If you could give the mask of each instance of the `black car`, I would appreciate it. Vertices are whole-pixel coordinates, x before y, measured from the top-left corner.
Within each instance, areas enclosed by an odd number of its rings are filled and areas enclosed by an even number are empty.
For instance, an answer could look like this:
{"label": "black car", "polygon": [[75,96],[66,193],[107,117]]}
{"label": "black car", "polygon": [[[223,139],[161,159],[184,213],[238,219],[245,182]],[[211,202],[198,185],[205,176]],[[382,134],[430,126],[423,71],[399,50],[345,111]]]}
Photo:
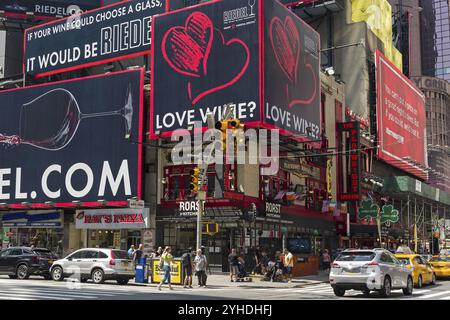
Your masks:
{"label": "black car", "polygon": [[48,270],[56,257],[57,256],[52,255],[50,251],[46,249],[23,247],[11,247],[0,251],[0,274],[6,274],[12,279],[27,279],[31,275],[38,275],[42,276],[47,280],[51,280],[51,276]]}

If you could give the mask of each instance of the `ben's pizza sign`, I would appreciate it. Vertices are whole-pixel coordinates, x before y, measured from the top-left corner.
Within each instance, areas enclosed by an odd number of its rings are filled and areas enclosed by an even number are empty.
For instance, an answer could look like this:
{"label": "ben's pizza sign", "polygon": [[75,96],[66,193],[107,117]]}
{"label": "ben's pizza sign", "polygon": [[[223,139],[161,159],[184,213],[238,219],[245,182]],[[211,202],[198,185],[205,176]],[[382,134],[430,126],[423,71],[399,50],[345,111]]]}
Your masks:
{"label": "ben's pizza sign", "polygon": [[80,210],[76,211],[76,228],[79,229],[140,229],[147,228],[149,215],[148,208],[142,209],[116,209],[94,210]]}

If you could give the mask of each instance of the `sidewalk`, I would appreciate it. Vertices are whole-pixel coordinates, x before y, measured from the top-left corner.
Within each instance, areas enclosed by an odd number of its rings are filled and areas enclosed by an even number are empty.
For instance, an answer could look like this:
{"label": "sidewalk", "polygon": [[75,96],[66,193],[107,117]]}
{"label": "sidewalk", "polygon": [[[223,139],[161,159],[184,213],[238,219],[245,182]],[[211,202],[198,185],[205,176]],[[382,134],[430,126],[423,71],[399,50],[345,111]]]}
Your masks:
{"label": "sidewalk", "polygon": [[[318,275],[309,276],[294,278],[291,283],[283,282],[277,282],[261,281],[262,276],[252,276],[252,282],[231,282],[230,279],[229,274],[225,273],[218,273],[208,274],[207,287],[215,289],[236,288],[242,287],[249,288],[298,288],[323,283],[328,283],[328,273],[320,271]],[[141,283],[135,283],[134,280],[130,280],[129,285],[144,286],[157,287],[156,283],[143,284]],[[193,282],[195,287],[197,282],[197,278],[194,276]],[[178,284],[173,286],[179,286]]]}

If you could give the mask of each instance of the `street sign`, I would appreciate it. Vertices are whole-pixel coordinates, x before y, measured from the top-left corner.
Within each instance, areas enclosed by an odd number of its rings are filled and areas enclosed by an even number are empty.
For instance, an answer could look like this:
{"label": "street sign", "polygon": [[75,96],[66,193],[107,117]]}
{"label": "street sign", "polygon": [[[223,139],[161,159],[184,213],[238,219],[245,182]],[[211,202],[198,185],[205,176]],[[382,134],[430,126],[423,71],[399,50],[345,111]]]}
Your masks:
{"label": "street sign", "polygon": [[145,205],[145,204],[144,200],[130,199],[129,202],[129,208],[134,209],[144,209]]}

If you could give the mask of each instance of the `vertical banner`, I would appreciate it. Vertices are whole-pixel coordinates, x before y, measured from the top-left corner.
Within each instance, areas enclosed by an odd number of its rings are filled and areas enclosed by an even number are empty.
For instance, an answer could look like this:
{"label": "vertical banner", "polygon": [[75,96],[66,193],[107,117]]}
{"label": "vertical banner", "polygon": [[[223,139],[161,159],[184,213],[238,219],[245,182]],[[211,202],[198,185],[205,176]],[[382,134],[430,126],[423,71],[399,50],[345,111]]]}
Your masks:
{"label": "vertical banner", "polygon": [[425,99],[423,93],[405,76],[392,63],[387,60],[381,52],[376,51],[377,115],[378,138],[380,147],[378,150],[378,157],[392,165],[416,175],[420,178],[424,179],[428,176],[424,169],[427,165],[426,148],[426,130],[425,107]]}
{"label": "vertical banner", "polygon": [[[359,202],[361,198],[361,166],[360,143],[360,124],[356,121],[352,121],[354,122],[338,123],[339,134],[345,133],[345,142],[348,138],[347,151],[344,157],[347,157],[349,165],[347,166],[349,169],[347,173],[347,188],[339,196],[339,200],[344,201],[348,201]],[[342,163],[346,163],[344,160]]]}
{"label": "vertical banner", "polygon": [[279,2],[271,0],[264,0],[264,43],[264,122],[275,127],[280,128],[283,132],[295,135],[306,140],[318,140],[321,136],[320,80],[319,76],[320,68],[320,41],[319,34],[306,23]]}
{"label": "vertical banner", "polygon": [[141,157],[142,149],[139,143],[142,139],[143,69],[139,69],[40,85],[17,89],[1,91],[0,96],[2,103],[0,110],[0,202],[21,207],[21,202],[29,202],[33,207],[48,201],[63,205],[75,200],[83,202],[96,202],[100,199],[113,202],[125,202],[134,196],[141,196]]}
{"label": "vertical banner", "polygon": [[132,0],[114,4],[76,16],[29,28],[25,30],[24,49],[24,74],[36,76],[43,76],[95,65],[121,59],[129,58],[150,53],[151,45],[151,30],[152,16],[165,12],[165,0],[158,0],[136,1]]}
{"label": "vertical banner", "polygon": [[258,20],[259,2],[254,0],[228,0],[210,2],[164,15],[155,17],[153,24],[153,50],[150,131],[153,135],[158,134],[166,135],[175,130],[193,125],[195,121],[201,121],[206,128],[206,114],[211,111],[217,116],[222,113],[223,104],[232,103],[235,107],[236,117],[244,123],[260,122],[258,77],[259,71]]}

